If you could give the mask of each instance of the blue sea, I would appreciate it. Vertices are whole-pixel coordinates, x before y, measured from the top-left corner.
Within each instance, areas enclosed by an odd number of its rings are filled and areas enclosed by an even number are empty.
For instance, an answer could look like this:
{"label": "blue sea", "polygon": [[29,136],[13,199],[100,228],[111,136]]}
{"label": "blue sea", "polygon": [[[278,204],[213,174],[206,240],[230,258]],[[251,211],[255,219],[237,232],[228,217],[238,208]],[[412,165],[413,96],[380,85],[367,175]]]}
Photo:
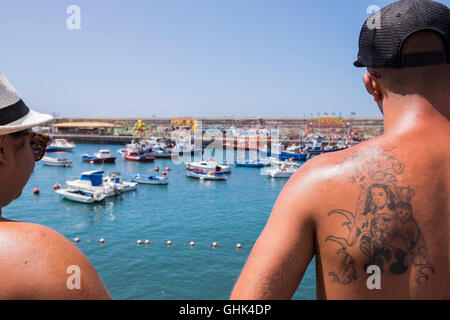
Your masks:
{"label": "blue sea", "polygon": [[[38,163],[21,197],[3,209],[3,216],[10,219],[37,223],[52,228],[71,240],[78,236],[80,242],[74,243],[91,261],[114,299],[228,299],[235,283],[255,242],[265,225],[277,197],[286,182],[286,179],[273,179],[260,174],[260,169],[254,168],[233,167],[227,181],[202,181],[186,177],[184,165],[167,160],[156,159],[154,163],[136,163],[122,159],[116,151],[124,146],[110,145],[78,144],[72,152],[61,154],[48,154],[48,156],[73,159],[73,167],[51,167]],[[83,204],[60,199],[53,189],[55,182],[65,188],[65,181],[77,179],[82,171],[102,168],[106,172],[120,172],[125,181],[130,174],[138,173],[145,174],[156,167],[163,169],[170,167],[168,185],[138,185],[138,190],[107,199],[103,204]],[[293,299],[316,299],[314,259],[308,269]],[[107,148],[117,155],[116,164],[91,164],[82,162],[81,155]],[[139,240],[150,240],[150,244],[136,245]],[[35,187],[40,189],[40,195],[32,194]],[[104,244],[98,243],[100,238],[105,238]],[[213,242],[219,243],[216,248],[211,247]],[[236,243],[241,243],[243,248],[236,248]],[[167,240],[173,241],[171,246],[166,245]],[[192,241],[196,242],[193,248],[188,244]]]}

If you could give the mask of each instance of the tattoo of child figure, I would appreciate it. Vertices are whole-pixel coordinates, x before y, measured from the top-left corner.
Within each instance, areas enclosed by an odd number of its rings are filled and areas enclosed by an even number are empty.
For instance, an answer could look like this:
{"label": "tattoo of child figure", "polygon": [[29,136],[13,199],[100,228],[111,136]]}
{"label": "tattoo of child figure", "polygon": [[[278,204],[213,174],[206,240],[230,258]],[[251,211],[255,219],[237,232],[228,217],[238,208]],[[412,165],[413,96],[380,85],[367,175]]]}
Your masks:
{"label": "tattoo of child figure", "polygon": [[329,272],[334,281],[344,284],[348,284],[357,279],[357,266],[353,257],[362,253],[366,256],[367,262],[362,266],[364,273],[370,265],[377,265],[382,272],[388,272],[394,275],[403,275],[409,270],[415,273],[415,278],[418,284],[426,283],[435,271],[434,267],[430,264],[427,247],[422,233],[414,217],[411,202],[416,192],[408,186],[399,186],[396,179],[403,171],[401,163],[391,155],[386,153],[378,147],[372,147],[364,152],[358,151],[341,162],[353,161],[352,170],[349,177],[351,183],[358,184],[360,190],[355,213],[346,210],[336,209],[329,212],[327,216],[340,215],[346,220],[341,225],[349,230],[347,237],[328,236],[325,240],[339,245],[336,253],[340,256],[340,264],[335,271]]}

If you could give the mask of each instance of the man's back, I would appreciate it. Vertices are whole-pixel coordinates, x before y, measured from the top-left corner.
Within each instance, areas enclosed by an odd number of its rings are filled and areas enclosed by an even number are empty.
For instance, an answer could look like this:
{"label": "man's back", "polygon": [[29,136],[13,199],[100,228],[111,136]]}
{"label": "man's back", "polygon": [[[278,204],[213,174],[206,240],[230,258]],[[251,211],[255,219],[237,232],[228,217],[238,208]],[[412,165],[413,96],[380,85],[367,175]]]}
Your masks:
{"label": "man's back", "polygon": [[[322,299],[450,299],[449,259],[449,204],[447,199],[449,194],[450,150],[444,147],[450,135],[450,126],[441,121],[441,125],[411,130],[406,133],[385,135],[340,152],[318,156],[305,163],[287,183],[278,197],[268,222],[255,245],[231,295],[231,299],[288,299],[293,295],[312,257],[316,255],[317,298]],[[373,289],[371,276],[374,271],[374,267],[380,271],[380,289]]]}
{"label": "man's back", "polygon": [[[449,261],[449,217],[450,207],[448,202],[450,165],[450,150],[444,147],[448,142],[450,131],[447,125],[446,131],[441,127],[425,131],[415,130],[406,134],[384,136],[337,154],[317,159],[317,170],[322,172],[323,187],[317,197],[317,208],[314,213],[316,232],[317,293],[319,298],[336,299],[419,299],[423,298],[440,299],[450,299]],[[367,281],[375,271],[368,266],[377,266],[381,272],[380,289],[369,289]]]}

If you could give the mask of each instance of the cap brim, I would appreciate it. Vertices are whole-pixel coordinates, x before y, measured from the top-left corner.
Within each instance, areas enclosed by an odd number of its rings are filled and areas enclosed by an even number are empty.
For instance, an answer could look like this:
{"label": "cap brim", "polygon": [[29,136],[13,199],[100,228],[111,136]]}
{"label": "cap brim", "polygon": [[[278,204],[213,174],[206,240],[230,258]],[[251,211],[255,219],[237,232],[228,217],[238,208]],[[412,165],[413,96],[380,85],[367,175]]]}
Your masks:
{"label": "cap brim", "polygon": [[29,113],[20,119],[5,126],[0,126],[0,135],[3,135],[28,129],[45,123],[53,120],[53,117],[50,115],[37,112],[30,109]]}
{"label": "cap brim", "polygon": [[352,64],[356,67],[365,67],[365,65],[361,63],[357,60]]}

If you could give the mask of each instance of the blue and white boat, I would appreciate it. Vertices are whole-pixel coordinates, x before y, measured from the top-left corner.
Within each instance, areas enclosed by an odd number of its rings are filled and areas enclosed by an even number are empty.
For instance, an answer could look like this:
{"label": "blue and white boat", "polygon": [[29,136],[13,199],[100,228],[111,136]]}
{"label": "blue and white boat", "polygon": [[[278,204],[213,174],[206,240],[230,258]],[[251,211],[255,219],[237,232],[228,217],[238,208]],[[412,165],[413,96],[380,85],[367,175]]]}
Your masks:
{"label": "blue and white boat", "polygon": [[114,196],[119,194],[123,192],[124,190],[116,185],[109,183],[103,183],[103,177],[104,171],[100,170],[94,170],[90,171],[82,172],[79,179],[70,181],[66,181],[66,183],[71,189],[75,190],[79,190],[88,193],[93,193],[102,192],[107,197]]}
{"label": "blue and white boat", "polygon": [[135,182],[142,184],[164,185],[168,184],[168,177],[166,176],[158,176],[148,175],[148,176],[137,174],[133,174],[135,175],[131,175],[131,179]]}

